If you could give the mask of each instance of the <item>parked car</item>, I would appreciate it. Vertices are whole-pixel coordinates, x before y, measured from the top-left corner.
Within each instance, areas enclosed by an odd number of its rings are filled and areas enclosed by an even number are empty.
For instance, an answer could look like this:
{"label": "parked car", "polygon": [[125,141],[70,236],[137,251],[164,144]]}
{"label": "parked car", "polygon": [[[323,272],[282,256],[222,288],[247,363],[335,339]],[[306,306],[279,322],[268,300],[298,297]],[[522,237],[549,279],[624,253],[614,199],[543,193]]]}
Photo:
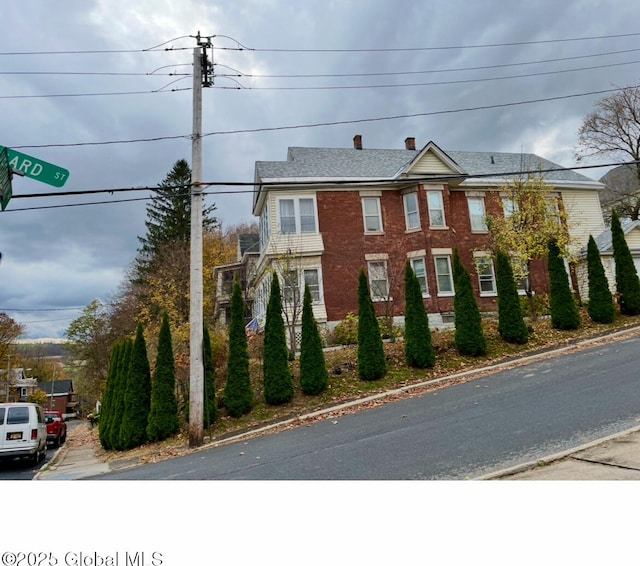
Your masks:
{"label": "parked car", "polygon": [[47,447],[47,435],[43,408],[33,403],[0,403],[0,459],[8,459],[20,457],[25,457],[36,464],[45,458]]}
{"label": "parked car", "polygon": [[47,442],[51,442],[56,448],[65,442],[67,434],[67,425],[61,413],[57,411],[45,411],[44,414],[46,426]]}

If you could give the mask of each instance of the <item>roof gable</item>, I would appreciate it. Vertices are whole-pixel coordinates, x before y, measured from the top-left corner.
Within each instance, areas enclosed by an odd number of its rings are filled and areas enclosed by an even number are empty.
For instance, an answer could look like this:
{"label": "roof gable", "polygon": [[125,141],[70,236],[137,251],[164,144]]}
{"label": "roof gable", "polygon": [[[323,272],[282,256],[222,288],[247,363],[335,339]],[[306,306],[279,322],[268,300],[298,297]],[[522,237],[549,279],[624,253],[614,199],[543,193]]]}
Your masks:
{"label": "roof gable", "polygon": [[466,173],[449,155],[438,147],[434,142],[430,141],[425,146],[416,156],[399,171],[398,175],[414,176],[443,175],[465,175]]}

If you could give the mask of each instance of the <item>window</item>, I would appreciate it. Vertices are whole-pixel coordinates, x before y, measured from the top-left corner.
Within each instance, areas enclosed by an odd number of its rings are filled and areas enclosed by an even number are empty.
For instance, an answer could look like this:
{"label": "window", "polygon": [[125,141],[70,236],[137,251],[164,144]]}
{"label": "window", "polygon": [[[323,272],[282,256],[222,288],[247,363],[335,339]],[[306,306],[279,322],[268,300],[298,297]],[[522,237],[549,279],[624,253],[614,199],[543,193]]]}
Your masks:
{"label": "window", "polygon": [[382,233],[382,222],[380,206],[380,197],[363,197],[362,202],[365,233]]}
{"label": "window", "polygon": [[387,272],[387,265],[386,261],[369,261],[368,265],[369,281],[372,298],[375,301],[385,300],[389,298],[389,286]]}
{"label": "window", "polygon": [[436,277],[438,288],[438,294],[443,295],[454,295],[454,290],[451,269],[450,256],[439,256],[434,258],[436,271]]}
{"label": "window", "polygon": [[504,216],[506,218],[511,218],[514,214],[514,213],[518,211],[518,207],[517,203],[512,198],[506,197],[502,197],[502,204]]}
{"label": "window", "polygon": [[485,218],[486,214],[485,215],[484,197],[469,196],[467,198],[472,232],[486,232],[487,230],[486,222]]}
{"label": "window", "polygon": [[489,257],[475,257],[476,270],[478,274],[480,295],[496,295],[496,284],[493,263],[492,259]]}
{"label": "window", "polygon": [[5,410],[5,408],[4,407],[0,407],[0,425],[4,424]]}
{"label": "window", "polygon": [[414,230],[420,228],[420,219],[418,205],[418,193],[414,192],[403,195],[406,225],[406,230]]}
{"label": "window", "polygon": [[443,200],[441,191],[429,191],[427,194],[430,227],[445,227],[445,222]]}
{"label": "window", "polygon": [[321,301],[319,269],[304,269],[304,282],[306,286],[308,286],[312,299],[313,303],[320,303]]}
{"label": "window", "polygon": [[266,204],[260,217],[259,222],[259,227],[260,249],[263,250],[265,249],[270,236],[269,219],[269,208]]}
{"label": "window", "polygon": [[315,202],[313,198],[283,198],[279,200],[279,215],[280,233],[285,234],[308,233],[316,233],[316,217]]}
{"label": "window", "polygon": [[299,291],[299,282],[297,270],[288,270],[283,273],[283,285],[282,296],[284,303],[291,305],[297,302],[300,298]]}
{"label": "window", "polygon": [[428,296],[428,290],[425,259],[423,258],[412,258],[411,261],[411,266],[418,280],[423,297]]}
{"label": "window", "polygon": [[300,221],[301,233],[315,233],[316,231],[315,209],[314,200],[310,198],[299,198]]}
{"label": "window", "polygon": [[23,407],[9,407],[8,410],[6,423],[7,425],[14,424],[24,424],[29,423],[29,406]]}

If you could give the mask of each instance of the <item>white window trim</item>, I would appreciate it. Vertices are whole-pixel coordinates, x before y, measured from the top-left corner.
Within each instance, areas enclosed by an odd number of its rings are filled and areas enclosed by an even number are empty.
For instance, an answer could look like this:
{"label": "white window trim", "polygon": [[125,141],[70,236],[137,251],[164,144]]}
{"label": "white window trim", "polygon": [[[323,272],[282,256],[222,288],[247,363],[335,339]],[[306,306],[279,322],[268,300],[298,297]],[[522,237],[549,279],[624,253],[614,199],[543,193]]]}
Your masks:
{"label": "white window trim", "polygon": [[[452,263],[450,254],[434,254],[433,258],[434,264],[434,270],[436,282],[437,290],[437,297],[450,297],[455,295],[455,289],[453,280]],[[452,291],[441,291],[439,281],[439,273],[437,267],[437,259],[441,258],[445,258],[447,260],[449,272],[449,278],[451,286]]]}
{"label": "white window trim", "polygon": [[319,297],[317,301],[312,298],[312,304],[317,305],[324,304],[323,284],[322,277],[322,271],[319,266],[315,267],[308,266],[301,269],[301,281],[303,297],[304,297],[304,288],[306,281],[304,277],[304,271],[317,271],[318,277],[318,295]]}
{"label": "white window trim", "polygon": [[[471,230],[472,233],[485,233],[489,231],[486,224],[486,212],[485,199],[484,195],[472,194],[468,194],[467,199],[469,218]],[[482,209],[482,220],[483,228],[474,228],[473,218],[479,216],[472,214],[471,206],[472,202],[477,202],[481,203]]]}
{"label": "white window trim", "polygon": [[[387,301],[392,300],[390,291],[388,268],[388,264],[387,259],[377,258],[379,259],[367,259],[367,272],[370,291],[370,295],[373,302],[383,302]],[[386,281],[387,292],[387,296],[379,296],[374,294],[374,289],[373,280],[371,276],[371,263],[379,263],[383,264],[384,268],[384,273]]]}
{"label": "white window trim", "polygon": [[[413,232],[421,230],[421,221],[419,203],[419,194],[416,190],[403,194],[403,205],[404,209],[406,232]],[[415,204],[416,208],[414,213],[417,219],[417,226],[410,226],[409,214],[408,205],[407,207],[408,198],[415,198]]]}
{"label": "white window trim", "polygon": [[[429,221],[429,229],[442,230],[448,228],[447,223],[444,205],[443,190],[433,190],[427,189],[426,191],[428,215]],[[429,201],[429,196],[431,193],[438,194],[440,201],[441,208],[433,210],[441,210],[442,214],[442,224],[433,224],[431,215],[432,211],[431,203]]]}
{"label": "white window trim", "polygon": [[[363,229],[365,235],[375,235],[384,234],[383,222],[382,215],[381,198],[378,196],[372,196],[361,196],[361,204],[363,219]],[[366,221],[368,216],[365,210],[365,201],[372,201],[376,202],[377,214],[378,222],[379,226],[379,230],[367,230],[367,226]]]}
{"label": "white window trim", "polygon": [[[289,236],[294,235],[302,235],[319,234],[317,204],[315,195],[307,195],[303,196],[297,195],[283,195],[277,197],[275,206],[277,217],[277,227],[278,233]],[[301,228],[300,199],[305,199],[312,200],[313,204],[315,231],[302,232]],[[293,201],[294,213],[294,231],[286,233],[282,232],[281,216],[280,201],[289,200]]]}
{"label": "white window trim", "polygon": [[[478,288],[480,297],[493,297],[497,296],[497,286],[495,269],[495,265],[489,253],[474,253],[474,260],[478,282]],[[493,291],[482,291],[482,283],[479,265],[481,261],[489,261],[491,268],[491,280],[493,288]]]}
{"label": "white window trim", "polygon": [[426,293],[422,293],[422,298],[428,298],[431,296],[429,292],[428,272],[427,267],[426,254],[416,255],[412,255],[410,252],[407,256],[410,262],[413,271],[416,272],[414,264],[415,261],[420,260],[423,262],[424,268],[425,274],[424,272],[425,281]]}

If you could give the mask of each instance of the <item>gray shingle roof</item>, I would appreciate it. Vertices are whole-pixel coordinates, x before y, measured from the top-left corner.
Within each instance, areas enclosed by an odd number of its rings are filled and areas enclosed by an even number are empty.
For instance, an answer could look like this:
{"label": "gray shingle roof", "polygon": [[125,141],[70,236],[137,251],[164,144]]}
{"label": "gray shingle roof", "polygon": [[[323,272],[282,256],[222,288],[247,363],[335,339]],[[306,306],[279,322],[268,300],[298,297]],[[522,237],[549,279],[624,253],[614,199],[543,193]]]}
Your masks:
{"label": "gray shingle roof", "polygon": [[[331,178],[335,179],[364,178],[382,179],[395,177],[399,171],[411,162],[420,152],[415,150],[320,148],[290,147],[287,161],[256,161],[256,173],[260,179],[277,178]],[[551,169],[562,169],[546,175],[547,180],[580,183],[597,183],[593,180],[534,154],[489,152],[446,151],[445,153],[469,176],[494,175],[499,179],[510,173]]]}

